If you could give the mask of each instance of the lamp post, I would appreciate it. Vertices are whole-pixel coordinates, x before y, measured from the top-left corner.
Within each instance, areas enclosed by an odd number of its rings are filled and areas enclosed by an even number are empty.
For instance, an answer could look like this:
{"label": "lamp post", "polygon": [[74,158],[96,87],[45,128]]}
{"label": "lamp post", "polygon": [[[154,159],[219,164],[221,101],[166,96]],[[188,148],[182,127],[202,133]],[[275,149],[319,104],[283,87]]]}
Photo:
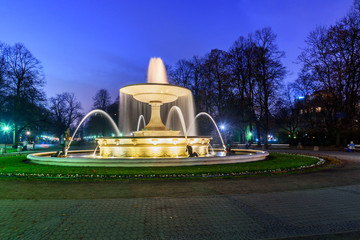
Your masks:
{"label": "lamp post", "polygon": [[248,141],[252,142],[252,137],[253,133],[251,132],[248,133],[248,137],[250,140]]}
{"label": "lamp post", "polygon": [[10,129],[9,127],[5,125],[3,128],[3,130],[5,137],[5,144],[4,153],[6,153],[7,138],[7,134]]}
{"label": "lamp post", "polygon": [[26,131],[26,136],[27,136],[25,140],[24,142],[23,140],[23,150],[27,150],[27,145],[29,141],[31,132],[30,131]]}
{"label": "lamp post", "polygon": [[[225,129],[226,131],[226,126],[223,122],[222,124],[219,125],[221,126],[219,126],[222,133],[221,135],[224,137],[224,144],[223,146],[225,151],[227,148],[226,146],[227,142],[227,135]],[[230,150],[230,145],[229,148]]]}

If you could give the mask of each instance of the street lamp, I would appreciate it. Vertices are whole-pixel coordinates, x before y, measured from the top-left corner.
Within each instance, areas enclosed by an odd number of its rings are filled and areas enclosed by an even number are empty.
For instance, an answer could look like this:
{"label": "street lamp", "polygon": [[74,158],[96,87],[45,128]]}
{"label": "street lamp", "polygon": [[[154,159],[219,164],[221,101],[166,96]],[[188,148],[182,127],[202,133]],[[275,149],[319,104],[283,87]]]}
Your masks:
{"label": "street lamp", "polygon": [[7,136],[7,132],[11,129],[9,127],[5,125],[3,128],[3,130],[5,137],[5,150],[4,151],[6,152]]}
{"label": "street lamp", "polygon": [[23,150],[27,150],[27,146],[29,141],[30,141],[30,136],[31,132],[29,130],[25,132],[26,136],[27,136],[25,140],[23,142]]}

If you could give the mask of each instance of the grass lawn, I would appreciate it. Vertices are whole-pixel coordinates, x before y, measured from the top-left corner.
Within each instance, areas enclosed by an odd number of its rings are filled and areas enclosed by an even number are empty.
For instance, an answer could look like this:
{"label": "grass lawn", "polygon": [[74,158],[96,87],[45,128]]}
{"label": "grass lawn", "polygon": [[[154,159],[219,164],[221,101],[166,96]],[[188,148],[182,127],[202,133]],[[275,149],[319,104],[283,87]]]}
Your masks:
{"label": "grass lawn", "polygon": [[8,153],[17,152],[17,149],[9,148],[7,146],[6,151]]}
{"label": "grass lawn", "polygon": [[26,176],[30,177],[71,178],[135,178],[180,177],[223,176],[258,174],[271,174],[286,171],[294,171],[299,169],[304,166],[312,166],[320,161],[316,158],[305,156],[280,153],[270,153],[268,159],[264,161],[245,163],[217,165],[201,166],[165,167],[136,167],[132,168],[118,167],[117,168],[111,167],[107,168],[103,167],[77,167],[57,166],[41,165],[25,163],[26,155],[12,156],[4,156],[0,157],[0,175],[5,176]]}

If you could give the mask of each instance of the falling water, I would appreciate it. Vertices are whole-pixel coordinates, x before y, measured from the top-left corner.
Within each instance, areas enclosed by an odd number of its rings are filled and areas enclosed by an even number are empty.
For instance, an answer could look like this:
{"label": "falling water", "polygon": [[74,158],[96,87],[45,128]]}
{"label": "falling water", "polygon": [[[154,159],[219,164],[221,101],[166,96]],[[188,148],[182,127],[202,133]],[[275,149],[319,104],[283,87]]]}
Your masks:
{"label": "falling water", "polygon": [[215,155],[215,152],[211,144],[209,142],[209,146],[211,150],[211,154],[209,155]]}
{"label": "falling water", "polygon": [[[167,117],[169,120],[166,121],[166,126],[174,130],[180,130],[182,126],[181,125],[181,121],[178,120],[180,119],[170,116],[176,113],[174,111],[170,112],[170,111],[174,105],[180,108],[182,113],[183,114],[186,126],[189,126],[193,120],[195,115],[195,107],[192,94],[191,95],[180,97],[174,102],[173,103],[163,104],[165,105],[161,107],[164,112],[164,117]],[[197,130],[195,125],[188,133],[188,136],[197,136]]]}
{"label": "falling water", "polygon": [[145,119],[143,115],[140,115],[138,119],[137,131],[139,131],[140,127],[141,119],[143,122],[144,128],[146,125]]}
{"label": "falling water", "polygon": [[129,136],[131,133],[137,129],[138,119],[140,115],[143,115],[145,122],[149,122],[151,114],[151,107],[149,104],[140,102],[134,99],[131,95],[125,94],[120,92],[119,116],[119,127],[122,132],[123,132],[125,136]]}
{"label": "falling water", "polygon": [[99,144],[98,144],[95,149],[93,155],[94,158],[96,155],[96,153],[99,147]]}
{"label": "falling water", "polygon": [[165,67],[163,62],[161,58],[159,58],[153,57],[155,58],[151,58],[149,63],[147,77],[147,83],[153,83],[168,84],[168,81]]}
{"label": "falling water", "polygon": [[68,151],[73,140],[75,136],[75,135],[82,124],[89,116],[95,113],[100,113],[105,115],[106,117],[110,122],[115,131],[117,136],[121,135],[119,129],[116,124],[113,120],[105,111],[98,109],[91,111],[83,117],[83,118],[78,125],[75,131],[72,136],[68,145],[65,150],[65,156],[67,156]]}
{"label": "falling water", "polygon": [[187,135],[186,126],[182,112],[180,108],[176,106],[173,106],[170,110],[170,111],[167,118],[166,125],[168,128],[168,123],[170,119],[171,119],[173,114],[172,113],[176,111],[178,116],[178,119],[180,119],[181,124],[184,136],[185,136],[186,142],[187,140]]}
{"label": "falling water", "polygon": [[187,131],[189,132],[194,125],[195,121],[198,117],[203,115],[208,117],[212,122],[216,128],[217,131],[222,143],[222,145],[224,148],[225,149],[226,147],[223,140],[222,136],[215,121],[214,120],[208,113],[202,112],[198,114],[197,114],[190,125]]}
{"label": "falling water", "polygon": [[[151,115],[151,108],[149,104],[140,102],[134,99],[133,96],[120,92],[119,117],[119,127],[126,136],[129,136],[134,130],[138,129],[136,124],[139,116],[143,115],[145,122],[149,122]],[[186,126],[189,126],[193,120],[195,115],[195,105],[193,100],[193,96],[191,94],[188,96],[179,97],[175,102],[163,104],[161,107],[161,117],[163,121],[168,117],[170,110],[173,106],[178,106],[181,110],[183,114]],[[153,83],[168,84],[167,76],[165,66],[160,58],[151,58],[149,63],[147,79],[147,83]],[[181,122],[178,118],[173,117],[171,121],[168,126],[173,130],[178,130],[182,129]],[[196,126],[193,126],[190,132],[188,132],[189,136],[196,136],[197,134]]]}

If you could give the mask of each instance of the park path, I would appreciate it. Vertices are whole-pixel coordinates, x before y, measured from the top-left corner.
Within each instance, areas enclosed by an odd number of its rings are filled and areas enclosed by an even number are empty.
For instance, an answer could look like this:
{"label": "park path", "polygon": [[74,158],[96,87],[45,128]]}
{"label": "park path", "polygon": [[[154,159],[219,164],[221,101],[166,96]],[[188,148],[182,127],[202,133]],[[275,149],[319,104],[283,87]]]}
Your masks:
{"label": "park path", "polygon": [[346,161],[343,167],[319,172],[286,176],[256,177],[211,180],[110,182],[106,183],[73,183],[12,181],[8,180],[0,181],[0,239],[266,239],[299,237],[325,239],[336,239],[341,238],[360,239],[360,153],[320,152],[320,154],[336,157]]}

